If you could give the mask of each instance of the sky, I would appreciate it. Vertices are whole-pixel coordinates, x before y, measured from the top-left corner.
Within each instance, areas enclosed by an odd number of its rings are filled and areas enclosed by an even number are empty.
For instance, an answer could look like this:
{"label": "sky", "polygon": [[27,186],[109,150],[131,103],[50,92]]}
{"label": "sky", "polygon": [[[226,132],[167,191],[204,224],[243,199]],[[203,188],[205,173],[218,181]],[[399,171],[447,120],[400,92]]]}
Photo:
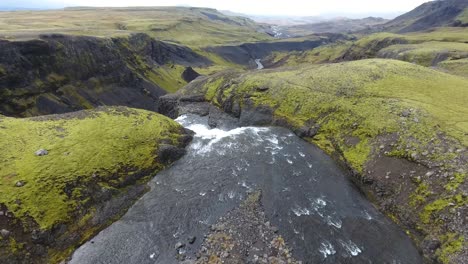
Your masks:
{"label": "sky", "polygon": [[0,7],[42,8],[59,8],[67,6],[172,6],[183,5],[190,6],[211,7],[220,10],[228,10],[241,13],[253,15],[273,15],[296,16],[315,16],[327,14],[370,14],[401,13],[409,11],[429,0],[326,0],[283,0],[279,1],[273,0],[170,0],[0,0]]}

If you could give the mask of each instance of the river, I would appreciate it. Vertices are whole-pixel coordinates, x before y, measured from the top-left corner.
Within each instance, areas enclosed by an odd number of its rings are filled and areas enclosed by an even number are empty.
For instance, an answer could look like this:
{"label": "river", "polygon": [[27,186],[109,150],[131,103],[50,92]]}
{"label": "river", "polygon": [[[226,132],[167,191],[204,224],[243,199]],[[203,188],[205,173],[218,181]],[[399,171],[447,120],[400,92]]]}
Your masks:
{"label": "river", "polygon": [[255,63],[257,64],[257,70],[259,70],[264,69],[264,65],[261,63],[261,59],[255,59]]}
{"label": "river", "polygon": [[402,230],[375,209],[348,179],[347,173],[318,148],[304,141],[286,129],[274,127],[238,127],[209,128],[207,118],[193,115],[185,115],[176,120],[197,133],[187,150],[187,154],[168,169],[157,174],[149,184],[151,188],[122,218],[101,232],[75,252],[70,263],[76,264],[97,263],[178,263],[174,245],[191,237],[197,238],[192,244],[187,243],[184,252],[188,258],[195,259],[195,254],[201,246],[204,237],[219,218],[238,207],[248,194],[256,190],[262,190],[261,201],[265,216],[272,225],[278,227],[278,232],[293,250],[291,255],[305,263],[409,263],[414,264],[422,262],[418,251]]}

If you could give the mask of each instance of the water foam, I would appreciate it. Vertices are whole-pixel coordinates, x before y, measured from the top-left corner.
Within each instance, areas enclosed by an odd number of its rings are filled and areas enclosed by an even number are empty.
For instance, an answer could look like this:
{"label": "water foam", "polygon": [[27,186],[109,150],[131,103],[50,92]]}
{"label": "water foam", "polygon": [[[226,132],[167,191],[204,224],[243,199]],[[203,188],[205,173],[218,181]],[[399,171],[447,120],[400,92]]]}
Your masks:
{"label": "water foam", "polygon": [[296,207],[292,209],[293,213],[297,216],[308,215],[310,215],[310,213],[309,209],[305,208],[301,208],[297,206]]}
{"label": "water foam", "polygon": [[339,240],[340,243],[347,252],[352,256],[358,256],[362,251],[354,242],[350,240],[346,242],[342,240]]}
{"label": "water foam", "polygon": [[[252,133],[257,136],[258,141],[264,141],[259,134],[259,132],[266,132],[270,129],[266,128],[250,127],[243,127],[237,128],[230,130],[224,130],[217,128],[210,128],[209,126],[201,124],[185,124],[184,120],[188,117],[182,116],[175,120],[185,126],[189,129],[195,132],[195,137],[199,138],[203,140],[208,140],[208,142],[206,143],[197,142],[191,145],[191,148],[195,150],[197,154],[204,154],[208,153],[213,150],[212,146],[218,143],[225,138],[234,138],[237,136],[247,132],[247,131]],[[228,142],[216,151],[223,151],[222,149],[236,148],[237,144],[232,142]],[[269,139],[273,142],[271,143],[276,142],[272,139]]]}
{"label": "water foam", "polygon": [[327,241],[323,242],[322,241],[320,248],[319,247],[319,252],[321,252],[324,256],[324,258],[328,258],[327,257],[335,254],[336,252],[336,251],[331,243]]}

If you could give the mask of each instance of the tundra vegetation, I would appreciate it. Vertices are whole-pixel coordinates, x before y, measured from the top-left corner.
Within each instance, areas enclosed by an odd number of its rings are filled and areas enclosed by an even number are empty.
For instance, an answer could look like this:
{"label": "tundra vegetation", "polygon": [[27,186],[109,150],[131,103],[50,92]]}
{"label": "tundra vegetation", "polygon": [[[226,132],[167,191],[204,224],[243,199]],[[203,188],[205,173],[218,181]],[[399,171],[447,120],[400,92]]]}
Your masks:
{"label": "tundra vegetation", "polygon": [[[173,92],[180,96],[201,96],[207,101],[236,116],[233,105],[243,110],[269,109],[275,125],[286,126],[299,134],[348,166],[354,175],[353,179],[376,205],[411,236],[425,256],[441,263],[461,263],[468,258],[466,215],[468,204],[467,189],[468,153],[468,9],[462,9],[465,0],[447,0],[442,3],[428,4],[385,24],[376,23],[376,29],[329,37],[330,43],[305,51],[274,50],[261,61],[270,70],[246,71],[249,67],[210,51],[207,47],[240,47],[251,42],[259,44],[281,42],[269,35],[269,27],[245,18],[227,16],[213,9],[172,7],[162,8],[68,8],[64,10],[0,12],[0,68],[0,162],[0,224],[9,228],[0,235],[0,262],[36,258],[43,262],[57,263],[65,259],[75,248],[122,214],[145,190],[144,182],[171,162],[167,155],[177,157],[191,136],[174,121],[152,112],[123,107],[108,107],[65,114],[37,117],[37,115],[94,108],[100,105],[121,105],[157,111],[158,96]],[[190,82],[181,77],[187,66],[206,76]],[[325,36],[309,35],[282,41],[297,42],[320,39]],[[426,26],[427,16],[441,13],[446,17]],[[458,11],[447,17],[445,4],[456,6]]]}
{"label": "tundra vegetation", "polygon": [[[393,219],[405,227],[418,243],[435,238],[443,244],[434,254],[442,263],[451,263],[453,254],[462,252],[466,229],[462,225],[454,229],[450,224],[451,220],[460,221],[468,202],[465,191],[467,170],[466,153],[468,145],[468,104],[468,79],[403,61],[380,59],[367,59],[356,61],[330,64],[312,65],[303,64],[296,66],[246,73],[226,72],[194,83],[179,91],[181,95],[204,94],[206,100],[230,113],[230,106],[239,105],[242,110],[254,108],[270,109],[276,124],[285,125],[295,131],[316,130],[313,135],[306,135],[305,139],[317,145],[330,154],[344,161],[356,174],[358,183],[368,189],[368,195],[381,204],[381,209]],[[402,171],[389,165],[378,168],[381,158],[395,160],[404,160],[414,164],[422,164],[424,170],[411,165],[407,169],[416,171]],[[382,195],[377,189],[383,186],[390,191]],[[371,182],[379,181],[380,186],[373,190]]]}
{"label": "tundra vegetation", "polygon": [[[0,116],[0,133],[2,145],[0,176],[0,205],[3,215],[8,215],[8,225],[5,226],[11,234],[0,239],[2,261],[9,262],[16,258],[20,259],[26,257],[28,252],[50,249],[41,256],[52,262],[61,261],[76,246],[88,239],[107,224],[113,218],[118,217],[129,201],[118,205],[117,199],[137,199],[146,188],[134,189],[138,185],[142,186],[155,173],[168,165],[166,158],[161,156],[161,151],[169,146],[182,147],[187,135],[183,128],[171,119],[152,112],[121,107],[113,107],[56,115],[45,116],[23,119]],[[102,207],[106,202],[115,206],[119,213],[104,212]],[[104,213],[109,214],[104,222],[98,219]],[[28,232],[34,234],[32,238],[27,236]],[[50,241],[50,235],[57,241]]]}

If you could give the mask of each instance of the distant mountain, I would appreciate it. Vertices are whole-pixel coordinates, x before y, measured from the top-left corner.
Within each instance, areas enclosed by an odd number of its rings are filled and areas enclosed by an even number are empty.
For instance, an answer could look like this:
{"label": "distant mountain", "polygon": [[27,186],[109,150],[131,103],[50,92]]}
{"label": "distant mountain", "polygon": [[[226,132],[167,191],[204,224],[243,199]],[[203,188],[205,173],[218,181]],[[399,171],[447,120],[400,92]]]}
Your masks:
{"label": "distant mountain", "polygon": [[468,0],[438,0],[429,2],[423,4],[411,11],[402,15],[387,23],[382,27],[382,31],[389,31],[401,33],[419,31],[435,27],[448,26],[468,26]]}
{"label": "distant mountain", "polygon": [[31,8],[15,7],[4,7],[0,6],[0,11],[16,11],[33,10],[40,10],[40,8]]}
{"label": "distant mountain", "polygon": [[316,16],[285,16],[263,15],[250,15],[231,11],[227,10],[221,10],[222,13],[229,16],[236,16],[247,17],[259,23],[269,24],[272,25],[287,26],[305,24],[315,23],[320,22],[326,20],[326,17]]}
{"label": "distant mountain", "polygon": [[370,17],[359,19],[338,18],[317,23],[298,25],[291,26],[283,29],[288,35],[295,36],[301,36],[316,33],[341,33],[354,32],[358,31],[367,30],[377,25],[381,25],[389,21],[382,18]]}

